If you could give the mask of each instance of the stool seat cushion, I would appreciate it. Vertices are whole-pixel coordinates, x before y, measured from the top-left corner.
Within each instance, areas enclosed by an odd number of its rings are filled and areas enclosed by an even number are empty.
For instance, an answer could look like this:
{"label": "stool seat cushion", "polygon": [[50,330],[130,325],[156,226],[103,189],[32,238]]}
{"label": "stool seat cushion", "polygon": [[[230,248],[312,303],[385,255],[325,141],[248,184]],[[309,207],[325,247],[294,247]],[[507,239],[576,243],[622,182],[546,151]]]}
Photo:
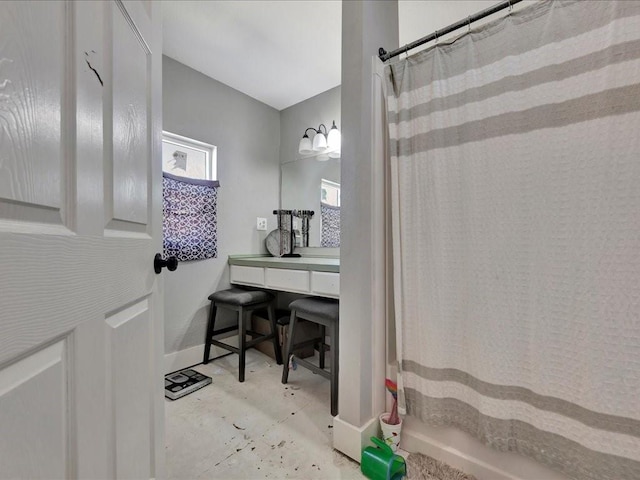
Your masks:
{"label": "stool seat cushion", "polygon": [[229,289],[218,291],[212,294],[207,298],[214,302],[237,306],[243,306],[270,301],[274,298],[273,295],[267,292],[259,290],[247,290],[233,287]]}
{"label": "stool seat cushion", "polygon": [[311,315],[329,320],[338,320],[339,316],[339,301],[334,299],[316,297],[304,298],[295,300],[289,304],[289,310],[296,310],[296,314],[304,319],[305,314]]}

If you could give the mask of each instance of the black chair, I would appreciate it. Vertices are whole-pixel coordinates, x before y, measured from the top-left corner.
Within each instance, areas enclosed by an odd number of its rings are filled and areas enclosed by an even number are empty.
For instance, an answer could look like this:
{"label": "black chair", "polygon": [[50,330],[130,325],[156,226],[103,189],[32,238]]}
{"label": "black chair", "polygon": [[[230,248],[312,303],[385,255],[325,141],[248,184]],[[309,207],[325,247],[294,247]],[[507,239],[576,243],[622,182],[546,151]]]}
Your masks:
{"label": "black chair", "polygon": [[[249,290],[235,287],[213,293],[208,298],[211,302],[205,344],[203,363],[208,364],[212,344],[239,355],[239,381],[244,383],[245,371],[245,351],[263,341],[272,340],[274,345],[277,364],[282,364],[282,357],[278,343],[276,320],[274,312],[274,296],[267,292],[259,290]],[[261,334],[250,330],[252,311],[266,308],[271,326],[271,333]],[[238,316],[238,326],[232,326],[216,330],[215,323],[220,307],[237,312]],[[213,338],[214,336],[238,329],[239,337],[239,347],[232,346]],[[247,335],[251,336],[252,340],[246,341]]]}
{"label": "black chair", "polygon": [[[331,383],[331,414],[334,416],[338,414],[338,402],[339,322],[339,300],[317,297],[297,299],[289,304],[291,312],[289,327],[289,336],[285,352],[285,361],[283,366],[282,383],[287,384],[289,375],[289,362],[294,361],[299,365],[308,369],[329,379]],[[294,341],[296,325],[299,318],[319,324],[321,340],[319,351],[319,366],[296,356],[295,351],[303,345]],[[324,340],[326,328],[330,337],[330,371],[325,370],[325,347]],[[305,344],[316,340],[307,340]]]}

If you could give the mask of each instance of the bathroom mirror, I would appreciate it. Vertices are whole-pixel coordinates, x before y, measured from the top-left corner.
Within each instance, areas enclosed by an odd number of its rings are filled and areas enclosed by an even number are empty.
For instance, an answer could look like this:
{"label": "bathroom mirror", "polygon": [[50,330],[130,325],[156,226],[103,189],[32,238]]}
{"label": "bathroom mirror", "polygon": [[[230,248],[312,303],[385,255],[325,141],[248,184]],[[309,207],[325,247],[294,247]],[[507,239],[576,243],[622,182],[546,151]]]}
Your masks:
{"label": "bathroom mirror", "polygon": [[[323,181],[330,188],[325,187],[325,201],[330,204],[339,203],[340,173],[340,159],[332,159],[322,160],[315,156],[299,158],[281,165],[281,208],[286,209],[312,210],[315,212],[310,222],[309,247],[321,247],[322,224],[321,203]],[[334,239],[332,245],[327,245],[325,240],[325,246],[335,246],[335,237],[336,213],[335,209],[325,214],[328,219],[326,227],[330,225],[334,231],[330,233],[329,237]],[[336,199],[336,186],[339,191]]]}

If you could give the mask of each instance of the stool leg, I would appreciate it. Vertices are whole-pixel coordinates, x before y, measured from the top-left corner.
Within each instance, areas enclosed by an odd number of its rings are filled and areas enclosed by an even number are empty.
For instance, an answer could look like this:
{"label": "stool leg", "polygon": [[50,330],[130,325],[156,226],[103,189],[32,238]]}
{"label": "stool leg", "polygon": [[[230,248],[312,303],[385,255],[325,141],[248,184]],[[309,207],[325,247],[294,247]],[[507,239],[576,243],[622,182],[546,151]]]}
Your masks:
{"label": "stool leg", "polygon": [[331,383],[331,415],[335,417],[338,413],[338,384],[339,362],[339,325],[336,320],[331,327],[331,375],[330,379]]}
{"label": "stool leg", "polygon": [[244,382],[245,376],[245,364],[246,342],[246,332],[247,326],[246,324],[247,316],[245,311],[241,306],[238,312],[239,330],[239,382]]}
{"label": "stool leg", "polygon": [[214,302],[212,300],[211,302],[208,321],[207,332],[205,342],[205,346],[203,358],[203,364],[208,364],[209,360],[211,345],[211,340],[213,335],[215,319],[217,313],[217,309]]}
{"label": "stool leg", "polygon": [[289,362],[290,358],[293,354],[294,336],[295,330],[295,326],[297,322],[297,318],[295,310],[291,312],[291,317],[288,330],[288,336],[287,345],[285,351],[285,356],[283,360],[283,366],[282,383],[286,384],[288,380],[289,368]]}
{"label": "stool leg", "polygon": [[319,367],[324,370],[325,366],[325,326],[323,325],[319,325],[320,334],[321,342],[320,340],[319,351]]}
{"label": "stool leg", "polygon": [[283,362],[282,355],[278,339],[277,325],[275,315],[274,306],[272,302],[267,308],[269,321],[271,326],[271,333],[273,336],[274,354],[275,352],[276,362],[278,365],[282,365]]}

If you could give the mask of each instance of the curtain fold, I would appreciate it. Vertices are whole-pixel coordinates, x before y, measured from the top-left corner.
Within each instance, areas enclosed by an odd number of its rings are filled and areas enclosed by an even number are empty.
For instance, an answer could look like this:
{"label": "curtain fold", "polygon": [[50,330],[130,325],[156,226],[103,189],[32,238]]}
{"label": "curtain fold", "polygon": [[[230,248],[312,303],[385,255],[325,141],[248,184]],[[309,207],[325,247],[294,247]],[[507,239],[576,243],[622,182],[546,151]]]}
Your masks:
{"label": "curtain fold", "polygon": [[217,181],[194,179],[176,176],[163,172],[163,237],[164,257],[175,256],[180,261],[198,260],[217,257],[217,189],[219,185]]}
{"label": "curtain fold", "polygon": [[340,207],[329,205],[321,201],[321,247],[331,247],[335,248],[340,247]]}
{"label": "curtain fold", "polygon": [[385,68],[390,143],[394,288],[400,409],[430,424],[459,427],[497,449],[524,454],[579,479],[640,479],[640,150],[640,1],[545,1],[513,13]]}

